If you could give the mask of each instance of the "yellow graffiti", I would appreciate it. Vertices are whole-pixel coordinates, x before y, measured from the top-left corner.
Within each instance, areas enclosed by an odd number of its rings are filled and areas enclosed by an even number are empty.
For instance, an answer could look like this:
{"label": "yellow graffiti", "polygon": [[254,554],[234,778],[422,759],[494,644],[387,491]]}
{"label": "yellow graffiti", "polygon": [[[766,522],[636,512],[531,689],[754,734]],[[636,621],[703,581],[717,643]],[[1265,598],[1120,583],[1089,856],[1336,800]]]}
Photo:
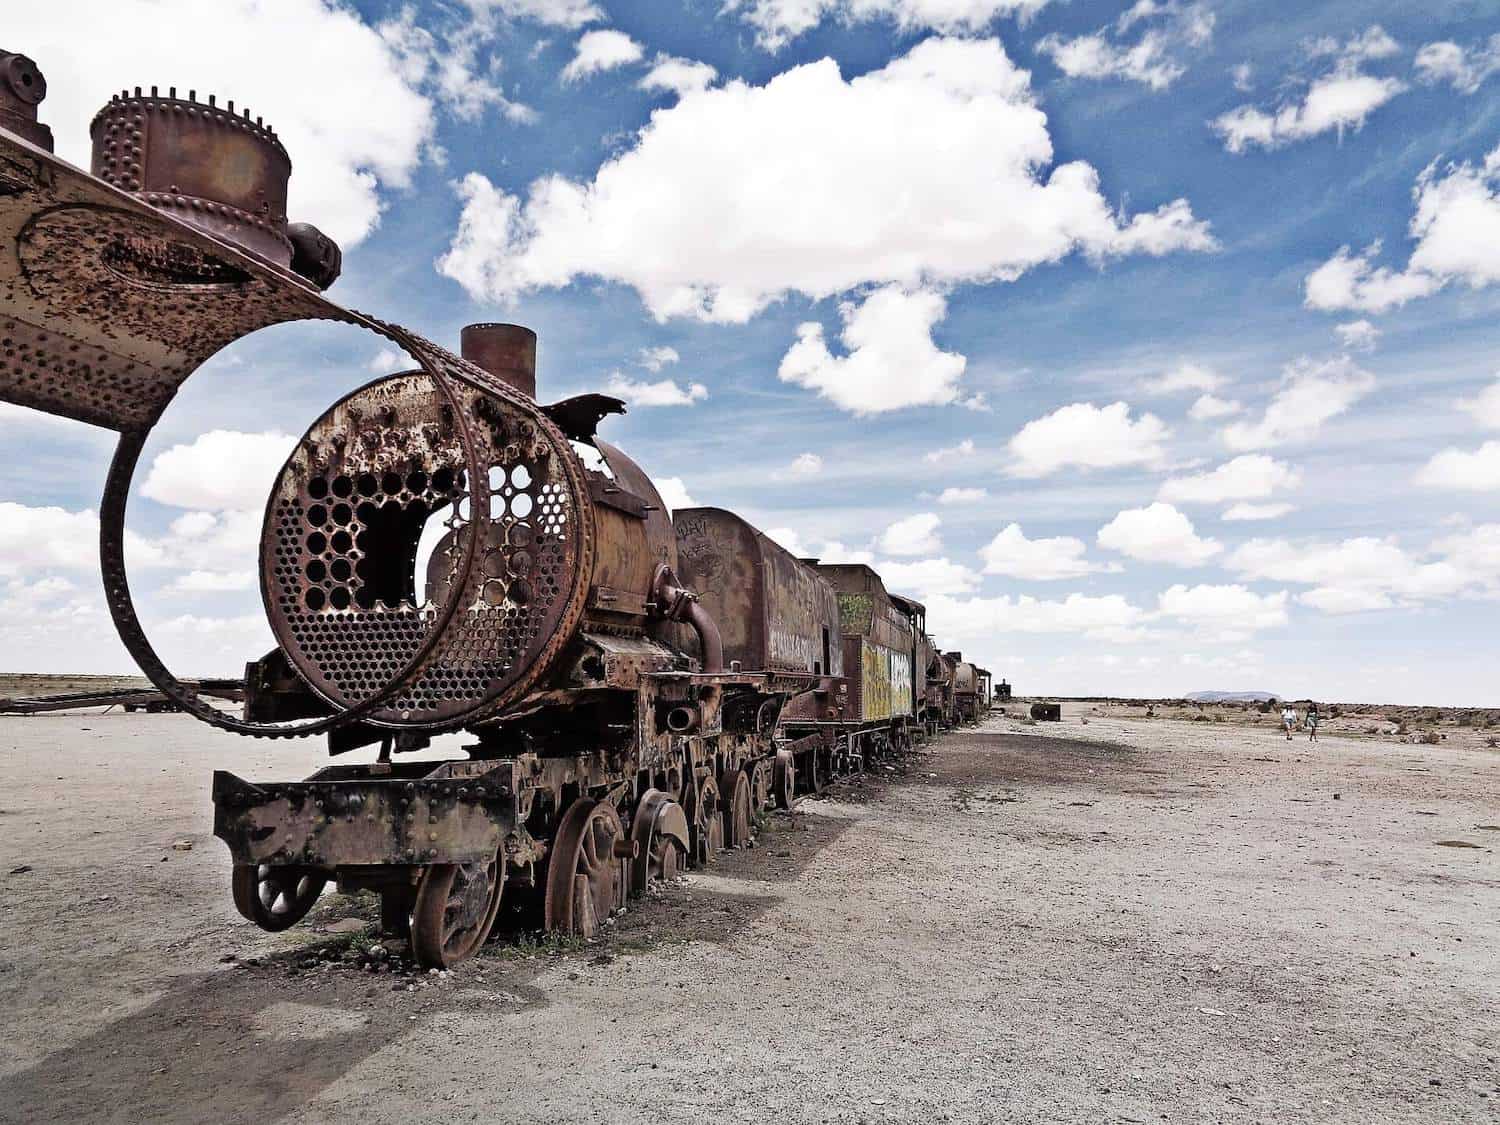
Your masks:
{"label": "yellow graffiti", "polygon": [[885,720],[909,712],[911,699],[911,666],[910,655],[867,642],[862,646],[862,720],[867,721]]}

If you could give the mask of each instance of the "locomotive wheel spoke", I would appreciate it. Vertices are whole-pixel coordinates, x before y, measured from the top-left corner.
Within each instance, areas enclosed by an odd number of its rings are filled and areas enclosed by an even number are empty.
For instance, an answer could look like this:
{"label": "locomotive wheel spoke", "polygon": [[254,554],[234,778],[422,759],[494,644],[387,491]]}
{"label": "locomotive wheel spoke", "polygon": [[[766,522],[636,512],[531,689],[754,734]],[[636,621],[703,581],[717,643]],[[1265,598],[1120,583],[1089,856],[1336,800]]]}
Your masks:
{"label": "locomotive wheel spoke", "polygon": [[614,844],[625,836],[622,823],[612,805],[589,798],[578,798],[566,812],[553,839],[547,872],[543,923],[548,931],[594,937],[599,923],[610,916],[622,901],[626,884],[625,864],[614,856]]}
{"label": "locomotive wheel spoke", "polygon": [[498,912],[503,892],[503,863],[498,854],[486,862],[467,864],[439,864],[425,867],[418,884],[410,922],[410,938],[413,955],[420,965],[430,968],[446,968],[473,955],[488,936]]}
{"label": "locomotive wheel spoke", "polygon": [[236,907],[243,916],[265,930],[274,932],[286,929],[305,917],[315,903],[327,881],[326,875],[318,869],[300,866],[235,865],[232,876],[232,890]]}

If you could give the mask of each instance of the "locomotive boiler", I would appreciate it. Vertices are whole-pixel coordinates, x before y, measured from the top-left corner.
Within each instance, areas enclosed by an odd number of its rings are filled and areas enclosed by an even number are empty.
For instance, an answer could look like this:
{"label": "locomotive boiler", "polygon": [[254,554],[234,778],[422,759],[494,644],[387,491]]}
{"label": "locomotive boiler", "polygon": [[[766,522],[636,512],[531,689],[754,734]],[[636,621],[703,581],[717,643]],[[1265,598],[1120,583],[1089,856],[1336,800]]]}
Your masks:
{"label": "locomotive boiler", "polygon": [[[380,893],[384,929],[409,934],[415,958],[429,966],[453,965],[480,947],[505,901],[521,905],[548,931],[591,935],[630,893],[750,840],[755,815],[889,750],[908,746],[927,697],[930,644],[919,603],[891,597],[869,567],[820,566],[796,559],[731,512],[694,508],[671,516],[645,471],[596,432],[624,403],[600,394],[538,402],[535,334],[516,324],[470,324],[453,352],[409,330],[344,308],[322,295],[340,274],[340,250],[315,228],[285,215],[291,160],[271,127],[242,108],[158,88],[121,93],[94,117],[89,172],[57,158],[37,112],[46,83],[28,58],[0,53],[0,399],[117,431],[100,510],[100,554],[107,604],[126,649],[172,704],[219,728],[254,737],[326,736],[334,762],[303,781],[262,780],[222,771],[213,776],[214,831],[230,848],[234,903],[255,924],[278,931],[303,918],[327,883]],[[216,707],[164,666],[138,618],[125,565],[125,518],[130,486],[147,437],[185,381],[224,347],[264,327],[313,319],[353,325],[406,352],[414,365],[344,395],[309,425],[280,470],[266,504],[259,551],[260,592],[277,647],[249,665],[243,714]],[[466,732],[465,757],[439,761],[403,758],[451,731]],[[368,747],[370,762],[343,757]]]}

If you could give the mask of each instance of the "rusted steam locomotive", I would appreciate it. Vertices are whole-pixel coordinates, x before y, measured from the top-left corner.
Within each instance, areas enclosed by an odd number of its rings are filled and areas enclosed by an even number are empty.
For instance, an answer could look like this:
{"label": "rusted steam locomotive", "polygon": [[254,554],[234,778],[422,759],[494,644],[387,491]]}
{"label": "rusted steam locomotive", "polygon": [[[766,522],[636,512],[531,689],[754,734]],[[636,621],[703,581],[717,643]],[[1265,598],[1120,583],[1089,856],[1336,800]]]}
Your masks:
{"label": "rusted steam locomotive", "polygon": [[[977,716],[974,667],[939,655],[918,602],[889,594],[874,570],[797,559],[734,514],[709,507],[669,513],[641,467],[595,432],[623,402],[591,393],[544,406],[535,399],[535,335],[513,324],[466,327],[457,356],[409,331],[337,306],[321,294],[339,274],[339,249],[314,228],[285,217],[290,160],[273,131],[246,111],[154,89],[118,95],[94,117],[91,173],[58,159],[36,111],[46,84],[29,59],[0,52],[0,399],[110,428],[120,434],[101,504],[101,561],[108,604],[122,640],[148,677],[177,705],[216,727],[256,737],[326,736],[333,755],[373,747],[373,762],[336,763],[297,783],[214,775],[215,831],[232,851],[235,905],[259,926],[278,931],[303,918],[327,882],[380,892],[386,928],[409,933],[416,958],[435,967],[463,960],[485,940],[507,895],[535,903],[547,930],[590,934],[631,892],[749,840],[755,816],[930,731]],[[339,400],[310,426],[281,470],[266,506],[259,559],[262,596],[278,647],[249,666],[243,715],[211,705],[164,667],[139,623],[124,570],[124,522],[130,483],[147,436],[183,382],[221,348],[265,326],[312,318],[357,325],[403,349],[417,366],[374,381]],[[466,758],[436,762],[399,758],[449,730],[469,733]],[[426,560],[418,550],[434,520],[442,532]]]}

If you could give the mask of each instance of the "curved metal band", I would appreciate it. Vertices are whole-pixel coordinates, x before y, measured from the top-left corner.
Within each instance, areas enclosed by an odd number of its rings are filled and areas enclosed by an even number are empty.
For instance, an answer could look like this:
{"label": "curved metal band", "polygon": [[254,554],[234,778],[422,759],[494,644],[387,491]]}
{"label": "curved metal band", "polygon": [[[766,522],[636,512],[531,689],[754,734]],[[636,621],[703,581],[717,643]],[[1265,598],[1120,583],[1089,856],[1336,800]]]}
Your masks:
{"label": "curved metal band", "polygon": [[[107,602],[121,642],[154,686],[185,711],[214,727],[256,737],[287,738],[322,734],[368,716],[419,679],[459,609],[461,592],[466,586],[478,556],[479,535],[471,523],[461,549],[457,580],[413,658],[386,685],[355,705],[321,718],[286,725],[258,723],[236,718],[207,703],[164,665],[143,629],[131,597],[124,554],[125,518],[130,486],[146,440],[160,415],[148,427],[122,431],[106,480],[100,511],[100,557]],[[481,468],[470,422],[448,377],[427,359],[416,338],[393,325],[377,324],[362,318],[354,322],[373,329],[407,350],[445,396],[457,421],[471,480],[478,479]]]}

